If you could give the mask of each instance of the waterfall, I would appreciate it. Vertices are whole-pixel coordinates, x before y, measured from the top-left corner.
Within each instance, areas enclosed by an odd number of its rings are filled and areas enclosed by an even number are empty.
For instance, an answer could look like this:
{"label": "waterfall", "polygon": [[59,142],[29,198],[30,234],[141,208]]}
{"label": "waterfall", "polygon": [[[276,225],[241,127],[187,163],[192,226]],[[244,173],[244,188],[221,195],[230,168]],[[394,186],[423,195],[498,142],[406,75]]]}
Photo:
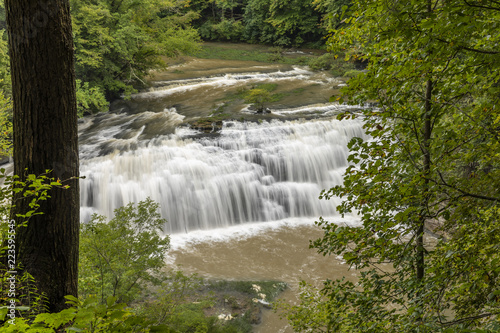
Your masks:
{"label": "waterfall", "polygon": [[[81,180],[81,221],[88,221],[93,212],[109,216],[113,216],[113,210],[130,202],[137,202],[149,197],[160,203],[162,216],[168,220],[166,230],[170,233],[179,233],[202,229],[211,229],[252,222],[268,222],[291,218],[327,216],[335,215],[336,200],[327,201],[318,199],[321,190],[341,183],[343,172],[347,166],[347,144],[352,137],[365,137],[360,120],[341,121],[323,119],[312,121],[273,121],[260,123],[231,121],[225,122],[219,135],[209,136],[193,139],[186,128],[178,128],[174,134],[164,135],[142,143],[135,142],[133,150],[124,150],[101,156],[91,153],[93,146],[82,148],[81,175],[86,177]],[[128,144],[137,138],[136,134],[126,137]],[[138,134],[144,128],[137,126]]]}

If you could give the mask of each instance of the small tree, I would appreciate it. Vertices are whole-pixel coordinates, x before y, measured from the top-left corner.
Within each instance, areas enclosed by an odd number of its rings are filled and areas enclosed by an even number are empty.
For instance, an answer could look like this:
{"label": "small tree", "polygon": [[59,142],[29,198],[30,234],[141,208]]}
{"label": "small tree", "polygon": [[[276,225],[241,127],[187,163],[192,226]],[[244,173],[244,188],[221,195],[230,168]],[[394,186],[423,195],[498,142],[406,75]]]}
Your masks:
{"label": "small tree", "polygon": [[91,295],[100,295],[102,303],[110,296],[115,296],[119,302],[127,302],[133,299],[144,287],[144,283],[159,284],[158,273],[164,265],[165,254],[169,247],[169,236],[162,237],[161,233],[166,220],[162,219],[158,211],[159,205],[148,198],[135,205],[131,203],[115,210],[115,216],[108,223],[106,217],[95,214],[89,222],[81,225],[80,258],[80,295],[84,297]]}
{"label": "small tree", "polygon": [[257,109],[258,114],[259,113],[263,113],[265,111],[265,107],[266,103],[268,103],[272,101],[272,96],[270,92],[268,90],[264,89],[254,88],[256,89],[252,89],[247,93],[246,97],[245,102],[254,104]]}

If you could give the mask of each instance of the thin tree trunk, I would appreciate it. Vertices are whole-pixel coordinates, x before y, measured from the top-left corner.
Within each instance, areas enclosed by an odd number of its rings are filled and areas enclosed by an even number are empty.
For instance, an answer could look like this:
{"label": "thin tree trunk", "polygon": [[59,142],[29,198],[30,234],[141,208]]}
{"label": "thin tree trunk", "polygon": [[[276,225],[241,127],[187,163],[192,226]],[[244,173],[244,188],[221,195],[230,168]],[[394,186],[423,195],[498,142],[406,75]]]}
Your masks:
{"label": "thin tree trunk", "polygon": [[[35,278],[39,291],[47,294],[50,311],[58,311],[65,307],[65,295],[77,295],[79,222],[79,184],[76,178],[79,174],[76,98],[75,91],[74,56],[69,0],[5,0],[8,30],[14,109],[14,172],[23,180],[26,174],[41,174],[48,170],[52,170],[49,176],[62,180],[68,180],[69,189],[54,188],[49,192],[51,198],[41,204],[40,211],[44,214],[30,218],[27,227],[18,228],[16,236],[17,261]],[[29,201],[16,194],[13,202],[12,217],[29,211]],[[23,221],[16,218],[16,224]]]}
{"label": "thin tree trunk", "polygon": [[431,80],[426,81],[426,97],[424,111],[423,139],[422,141],[424,154],[423,159],[424,189],[424,197],[421,217],[417,228],[416,247],[417,251],[416,256],[416,276],[419,281],[423,280],[425,272],[425,255],[424,242],[423,238],[426,218],[426,208],[428,201],[428,189],[429,183],[428,178],[431,168],[431,162],[430,145],[432,128],[431,126],[432,118],[431,109],[432,87],[433,85]]}

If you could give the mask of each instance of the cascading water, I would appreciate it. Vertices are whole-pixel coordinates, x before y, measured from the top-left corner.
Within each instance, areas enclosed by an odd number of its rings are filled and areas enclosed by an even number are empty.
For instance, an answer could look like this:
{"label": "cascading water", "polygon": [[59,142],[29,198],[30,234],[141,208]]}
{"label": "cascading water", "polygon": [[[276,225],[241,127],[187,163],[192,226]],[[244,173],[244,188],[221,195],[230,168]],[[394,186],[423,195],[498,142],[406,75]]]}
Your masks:
{"label": "cascading water", "polygon": [[81,181],[82,221],[88,220],[93,211],[112,217],[113,210],[129,202],[137,202],[149,197],[161,204],[162,215],[168,220],[167,230],[171,233],[186,232],[199,229],[209,229],[250,222],[266,222],[298,217],[315,217],[335,214],[335,203],[318,200],[318,196],[322,189],[341,183],[341,175],[347,164],[347,143],[353,136],[363,136],[362,125],[360,121],[340,122],[335,120],[299,121],[275,121],[259,123],[226,122],[219,136],[194,139],[184,138],[190,134],[186,129],[180,130],[175,134],[155,139],[134,150],[81,160],[81,172],[86,178]]}
{"label": "cascading water", "polygon": [[[321,190],[342,183],[341,175],[347,165],[347,143],[352,137],[364,135],[361,121],[355,120],[338,122],[333,116],[347,107],[327,102],[334,86],[342,82],[324,73],[315,73],[303,68],[284,67],[280,65],[252,65],[242,62],[218,62],[196,60],[176,71],[181,74],[160,73],[151,90],[133,95],[130,101],[121,101],[114,104],[114,111],[81,120],[80,129],[80,145],[81,185],[81,221],[88,221],[93,212],[112,217],[114,209],[132,202],[137,202],[148,197],[160,203],[162,216],[168,220],[167,233],[183,233],[195,230],[220,228],[253,222],[267,222],[295,218],[314,218],[335,215],[336,202],[317,200]],[[272,83],[278,85],[276,91],[284,97],[263,122],[243,102],[234,102],[236,96],[246,89],[251,89],[262,83]],[[219,133],[205,135],[180,125],[201,116],[208,116],[222,101],[230,106],[235,119],[245,115],[252,121],[226,121]]]}

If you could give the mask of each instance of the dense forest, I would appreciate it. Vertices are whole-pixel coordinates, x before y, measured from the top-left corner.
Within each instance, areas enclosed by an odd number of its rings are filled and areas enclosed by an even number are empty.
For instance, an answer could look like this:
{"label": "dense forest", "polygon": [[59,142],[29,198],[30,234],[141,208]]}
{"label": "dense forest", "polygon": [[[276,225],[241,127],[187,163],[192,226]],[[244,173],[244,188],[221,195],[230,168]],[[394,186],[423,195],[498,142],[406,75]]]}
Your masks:
{"label": "dense forest", "polygon": [[[320,291],[303,282],[298,306],[277,301],[276,307],[298,332],[500,332],[500,102],[500,5],[496,0],[337,1],[319,0],[191,0],[70,0],[75,50],[76,94],[79,113],[105,111],[109,102],[145,87],[150,70],[165,68],[164,58],[196,53],[202,41],[248,42],[284,47],[319,47],[348,61],[359,60],[367,65],[331,100],[364,107],[339,113],[337,119],[362,119],[370,141],[355,137],[349,144],[349,164],[343,176],[343,184],[322,191],[321,199],[342,198],[337,210],[342,215],[354,213],[360,218],[357,226],[319,220],[324,236],[309,243],[321,255],[339,256],[357,273],[360,281],[327,280]],[[204,316],[203,307],[211,301],[197,293],[205,282],[179,273],[166,277],[159,274],[170,239],[158,237],[162,223],[157,204],[149,200],[120,208],[112,220],[97,215],[80,229],[79,293],[82,299],[67,296],[69,309],[48,314],[43,292],[27,273],[19,285],[24,294],[13,326],[8,323],[8,307],[0,307],[1,332],[57,331],[93,329],[97,332],[249,332],[252,326],[241,317],[228,323]],[[0,13],[0,105],[3,154],[10,153],[12,94],[4,6]],[[46,175],[30,175],[21,181],[9,177],[0,194],[3,203],[10,201],[12,189],[18,194],[26,186],[35,197],[23,218],[28,220],[48,197],[49,188],[65,187],[59,180]],[[136,307],[130,306],[151,285],[160,286],[156,300]],[[1,228],[3,251],[7,250],[9,224]],[[8,293],[9,280],[2,283],[2,295]],[[4,203],[2,214],[7,217],[10,205]],[[250,286],[256,296],[262,287]],[[118,251],[129,244],[130,252]]]}

